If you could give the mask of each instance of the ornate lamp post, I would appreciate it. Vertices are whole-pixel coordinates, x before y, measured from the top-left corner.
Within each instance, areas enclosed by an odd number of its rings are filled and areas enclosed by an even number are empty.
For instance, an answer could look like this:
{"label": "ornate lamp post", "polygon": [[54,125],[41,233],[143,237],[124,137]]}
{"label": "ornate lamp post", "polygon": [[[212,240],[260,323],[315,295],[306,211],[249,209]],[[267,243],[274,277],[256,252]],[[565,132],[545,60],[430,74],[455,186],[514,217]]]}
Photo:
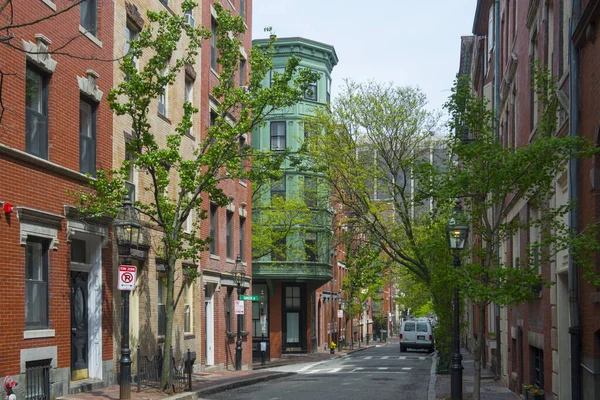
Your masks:
{"label": "ornate lamp post", "polygon": [[[244,266],[243,267],[241,257],[238,253],[236,260],[234,269],[232,271],[234,282],[236,283],[237,287],[238,300],[241,300],[241,286],[244,280],[246,273]],[[243,315],[238,313],[237,318],[237,329],[236,352],[236,370],[241,370],[242,364],[242,349],[241,328]]]}
{"label": "ornate lamp post", "polygon": [[[126,195],[121,208],[113,223],[118,249],[119,257],[123,257],[125,265],[129,265],[131,261],[131,250],[132,246],[137,246],[139,242],[141,229],[141,223],[128,195]],[[122,320],[121,343],[120,374],[120,400],[128,400],[131,398],[131,353],[129,345],[129,304],[130,290],[121,290],[123,307]]]}
{"label": "ornate lamp post", "polygon": [[[460,352],[460,343],[459,332],[460,328],[459,309],[459,297],[458,286],[454,287],[454,329],[453,336],[454,352],[452,356],[451,373],[451,400],[458,400],[462,399],[462,356]],[[459,251],[464,249],[466,244],[469,228],[464,219],[459,198],[457,199],[455,209],[447,227],[447,232],[449,247],[453,253],[454,258],[453,263],[455,269],[460,267],[460,262]]]}

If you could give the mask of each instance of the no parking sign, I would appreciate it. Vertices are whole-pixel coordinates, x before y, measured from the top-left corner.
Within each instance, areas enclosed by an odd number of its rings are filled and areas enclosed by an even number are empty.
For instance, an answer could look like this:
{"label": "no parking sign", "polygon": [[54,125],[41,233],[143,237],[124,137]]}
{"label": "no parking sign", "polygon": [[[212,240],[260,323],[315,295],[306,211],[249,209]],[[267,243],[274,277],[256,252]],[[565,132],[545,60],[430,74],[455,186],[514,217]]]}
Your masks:
{"label": "no parking sign", "polygon": [[124,290],[131,291],[135,289],[136,277],[136,270],[137,270],[136,266],[120,265],[118,275],[118,290]]}

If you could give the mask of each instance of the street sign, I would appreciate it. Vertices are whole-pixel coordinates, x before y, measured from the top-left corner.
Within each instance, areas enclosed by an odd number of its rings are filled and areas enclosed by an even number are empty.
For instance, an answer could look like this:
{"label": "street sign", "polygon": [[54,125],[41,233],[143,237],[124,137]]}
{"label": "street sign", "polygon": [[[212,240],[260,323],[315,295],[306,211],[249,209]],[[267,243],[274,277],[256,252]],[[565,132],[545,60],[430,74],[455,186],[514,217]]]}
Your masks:
{"label": "street sign", "polygon": [[343,310],[338,310],[338,314],[337,316],[338,318],[342,318],[344,317],[343,314],[344,314]]}
{"label": "street sign", "polygon": [[136,266],[124,265],[120,265],[118,273],[118,289],[121,290],[131,291],[135,289],[136,279],[136,270],[137,270]]}
{"label": "street sign", "polygon": [[235,300],[235,314],[238,315],[243,315],[244,313],[244,301],[242,300]]}
{"label": "street sign", "polygon": [[251,301],[257,301],[259,300],[259,296],[257,295],[240,295],[240,300]]}
{"label": "street sign", "polygon": [[266,324],[266,315],[262,315],[260,316],[261,334],[263,335],[267,333]]}

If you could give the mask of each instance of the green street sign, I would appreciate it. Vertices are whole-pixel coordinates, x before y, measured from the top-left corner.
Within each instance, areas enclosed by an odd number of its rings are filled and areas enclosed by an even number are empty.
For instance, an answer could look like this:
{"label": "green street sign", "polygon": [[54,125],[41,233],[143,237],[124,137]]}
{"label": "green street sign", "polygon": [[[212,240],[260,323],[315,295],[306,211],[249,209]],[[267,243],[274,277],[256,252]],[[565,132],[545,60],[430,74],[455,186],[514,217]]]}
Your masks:
{"label": "green street sign", "polygon": [[259,300],[259,296],[257,295],[240,295],[240,300],[251,301],[257,301]]}

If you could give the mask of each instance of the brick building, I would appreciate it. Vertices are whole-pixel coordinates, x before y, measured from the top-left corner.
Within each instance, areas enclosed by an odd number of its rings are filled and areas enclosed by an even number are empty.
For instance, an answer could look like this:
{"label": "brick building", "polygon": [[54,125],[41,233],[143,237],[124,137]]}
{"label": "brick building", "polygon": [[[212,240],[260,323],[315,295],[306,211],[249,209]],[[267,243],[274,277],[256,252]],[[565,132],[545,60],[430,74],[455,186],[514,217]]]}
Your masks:
{"label": "brick building", "polygon": [[[242,288],[244,294],[250,295],[250,282],[252,274],[251,244],[251,182],[237,179],[222,181],[221,185],[231,201],[226,208],[216,208],[208,198],[204,198],[209,218],[208,223],[204,225],[203,237],[212,236],[213,242],[210,250],[202,255],[201,268],[202,276],[198,288],[200,300],[196,314],[202,327],[200,332],[202,351],[202,365],[206,368],[233,368],[235,360],[235,332],[237,332],[237,320],[234,313],[234,302],[237,298],[235,286],[231,273],[238,253],[247,272]],[[213,31],[216,29],[216,15],[214,5],[217,1],[226,9],[243,18],[247,27],[246,33],[241,36],[243,45],[240,49],[242,56],[236,86],[245,86],[249,75],[249,65],[246,61],[251,49],[252,13],[252,0],[211,0],[200,2],[198,19],[204,27]],[[208,40],[203,43],[199,66],[200,93],[198,130],[203,136],[215,115],[218,100],[211,93],[218,81],[219,67],[216,62],[218,54],[214,41]],[[242,368],[247,369],[251,363],[251,305],[249,301],[245,306],[241,329],[243,333],[242,352]],[[251,134],[249,131],[240,141],[251,144]]]}
{"label": "brick building", "polygon": [[[565,0],[550,2],[539,1],[479,0],[471,37],[462,38],[461,73],[472,76],[473,91],[489,100],[498,117],[498,138],[507,147],[525,147],[535,136],[540,116],[536,104],[536,95],[532,88],[531,61],[538,61],[555,75],[558,85],[556,96],[559,104],[557,135],[582,135],[598,145],[598,110],[595,100],[600,92],[595,76],[599,51],[595,40],[600,9],[600,1]],[[484,363],[492,367],[514,392],[523,393],[523,384],[535,384],[544,389],[546,399],[597,399],[600,392],[600,340],[599,299],[596,287],[590,285],[568,251],[561,251],[550,262],[539,266],[541,274],[554,284],[549,288],[543,288],[532,301],[518,306],[499,309],[492,304],[486,311],[486,330]],[[587,224],[598,222],[596,159],[569,162],[566,173],[556,177],[553,204],[557,206],[573,202],[575,206],[569,215],[569,225],[576,231],[584,231]],[[500,246],[501,261],[511,268],[527,258],[526,249],[529,242],[539,237],[540,233],[533,227],[521,231]],[[465,338],[468,346],[473,346],[478,312],[469,305],[464,316],[470,324]],[[531,218],[533,209],[522,202],[515,206],[508,218]],[[594,258],[598,272],[598,255]]]}
{"label": "brick building", "polygon": [[[113,342],[113,285],[110,231],[110,221],[82,219],[73,208],[74,198],[68,192],[87,188],[87,173],[94,174],[97,169],[110,169],[112,165],[112,116],[104,96],[113,84],[112,63],[97,60],[111,60],[113,48],[113,3],[91,1],[62,13],[72,3],[62,0],[33,0],[13,3],[14,23],[26,25],[9,31],[14,35],[9,47],[4,41],[0,48],[0,69],[5,77],[2,83],[2,102],[5,108],[0,125],[0,173],[2,177],[0,200],[4,208],[0,229],[0,277],[6,284],[6,294],[2,299],[2,308],[6,313],[0,324],[0,373],[14,377],[20,384],[17,388],[18,398],[51,398],[78,391],[92,379],[97,386],[114,383]],[[25,23],[44,17],[49,19],[29,25]],[[3,22],[9,11],[8,7],[1,12]]]}
{"label": "brick building", "polygon": [[[173,328],[173,349],[175,358],[179,360],[188,349],[196,354],[196,369],[213,369],[234,368],[236,321],[233,314],[234,282],[231,273],[239,253],[248,272],[243,286],[244,291],[250,287],[250,239],[250,227],[251,187],[249,182],[231,179],[221,181],[222,186],[231,203],[225,208],[216,207],[207,196],[202,199],[208,218],[200,224],[199,237],[214,239],[209,251],[202,253],[199,266],[188,260],[177,260],[175,295],[182,289],[182,297],[175,310]],[[151,102],[149,120],[153,134],[160,140],[169,134],[173,134],[183,115],[183,105],[187,101],[200,110],[193,116],[192,129],[183,137],[180,154],[188,160],[206,135],[207,129],[213,119],[218,102],[211,93],[218,80],[215,42],[211,39],[205,41],[194,65],[188,65],[179,73],[174,84],[167,86],[165,94]],[[158,243],[162,233],[145,223],[146,230],[145,241],[133,253],[133,263],[138,266],[138,283],[130,298],[130,344],[135,368],[138,344],[143,355],[153,355],[164,341],[166,288],[163,284],[167,265],[161,260],[152,244]],[[116,4],[114,58],[122,57],[128,50],[127,41],[134,39],[147,22],[147,10],[181,13],[181,1],[118,0]],[[114,116],[114,155],[113,160],[115,167],[120,166],[124,159],[136,156],[125,153],[125,143],[131,135],[131,123],[127,117]],[[152,202],[151,182],[147,175],[132,168],[127,182],[130,194],[138,202]],[[186,15],[187,22],[195,26],[201,25],[207,30],[215,26],[216,14],[212,1],[202,3]],[[247,0],[221,1],[224,8],[244,17],[247,27],[251,28],[251,1]],[[244,332],[243,355],[244,369],[250,364],[250,346],[246,344],[248,332]],[[184,274],[188,268],[201,273],[201,277],[192,282],[185,279]],[[240,49],[243,55],[249,54],[250,36],[248,32],[244,38],[244,49]],[[118,65],[114,65],[115,85],[124,79]],[[114,356],[118,361],[120,348],[120,335],[116,334]],[[191,214],[184,230],[190,231],[198,216]],[[249,307],[243,319],[245,324],[243,330],[250,325]],[[177,184],[172,184],[168,189],[171,196],[176,196]],[[244,64],[239,77],[247,77],[248,72]],[[176,171],[170,171],[171,182],[177,182]],[[175,50],[174,59],[181,56],[180,50]],[[115,323],[119,323],[121,315],[115,314]],[[147,61],[143,58],[137,61],[142,65]],[[116,304],[121,298],[117,292]]]}

